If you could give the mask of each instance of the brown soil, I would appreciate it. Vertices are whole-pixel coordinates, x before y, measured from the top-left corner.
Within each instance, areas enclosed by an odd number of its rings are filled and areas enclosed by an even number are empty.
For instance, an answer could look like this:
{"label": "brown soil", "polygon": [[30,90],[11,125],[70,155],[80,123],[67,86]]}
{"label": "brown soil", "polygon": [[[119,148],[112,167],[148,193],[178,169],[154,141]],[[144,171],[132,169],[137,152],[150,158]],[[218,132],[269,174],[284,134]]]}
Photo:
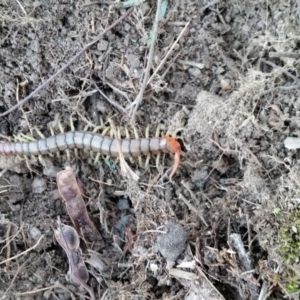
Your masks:
{"label": "brown soil", "polygon": [[[299,247],[300,236],[299,191],[300,176],[299,151],[285,149],[284,140],[289,136],[300,137],[299,109],[300,4],[295,1],[179,1],[168,1],[165,15],[159,23],[150,73],[155,75],[144,91],[143,99],[135,115],[135,125],[140,137],[144,136],[146,127],[151,124],[151,136],[159,124],[162,133],[176,132],[184,151],[180,167],[172,182],[164,174],[172,165],[172,157],[164,155],[157,168],[155,158],[151,158],[149,170],[141,169],[137,160],[127,162],[138,181],[133,180],[131,171],[122,172],[120,163],[108,157],[95,164],[89,153],[72,153],[39,158],[0,157],[0,299],[160,299],[271,299],[296,298],[300,288]],[[132,14],[88,50],[63,73],[22,107],[0,119],[0,138],[19,136],[21,132],[39,139],[36,128],[46,136],[51,135],[51,127],[57,134],[60,122],[65,130],[70,130],[70,117],[77,130],[92,130],[100,124],[128,127],[133,114],[134,102],[143,84],[157,7],[156,1],[148,0],[137,6]],[[0,89],[0,114],[24,98],[60,68],[85,45],[127,11],[110,2],[100,1],[43,1],[23,0],[19,1],[0,1]],[[53,235],[59,218],[64,225],[74,226],[57,188],[56,174],[67,166],[71,166],[82,190],[88,212],[104,240],[91,243],[81,239],[74,269],[70,268],[70,257]],[[77,282],[71,277],[80,262],[89,272],[87,281]],[[163,61],[172,46],[172,53]],[[181,40],[174,44],[181,33]],[[162,61],[162,67],[154,74]]]}

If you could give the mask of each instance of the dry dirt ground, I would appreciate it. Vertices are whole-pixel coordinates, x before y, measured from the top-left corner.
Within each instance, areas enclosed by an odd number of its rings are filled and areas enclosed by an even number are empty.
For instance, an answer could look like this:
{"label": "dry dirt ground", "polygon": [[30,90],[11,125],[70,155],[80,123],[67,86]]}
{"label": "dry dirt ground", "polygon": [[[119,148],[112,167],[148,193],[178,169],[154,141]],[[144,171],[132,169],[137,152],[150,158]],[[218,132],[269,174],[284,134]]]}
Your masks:
{"label": "dry dirt ground", "polygon": [[[96,165],[89,153],[74,153],[27,159],[0,158],[0,299],[284,299],[299,299],[300,281],[299,255],[300,239],[300,177],[299,150],[285,147],[285,138],[300,136],[299,108],[300,1],[266,0],[219,0],[161,1],[157,38],[153,37],[158,6],[155,0],[147,0],[136,5],[133,13],[88,50],[65,71],[25,105],[0,119],[1,139],[28,134],[39,140],[37,129],[46,136],[59,132],[59,122],[65,131],[70,130],[70,117],[77,130],[93,130],[97,125],[114,126],[128,127],[132,136],[131,122],[133,114],[139,137],[144,136],[146,127],[151,124],[150,134],[154,135],[159,124],[163,133],[175,131],[184,151],[181,164],[172,182],[164,175],[173,163],[172,156],[164,155],[157,168],[154,156],[147,171],[136,161],[127,161],[132,171],[122,172],[119,161],[104,156]],[[85,45],[123,14],[133,2],[29,0],[0,0],[0,112],[4,112],[25,97],[60,68]],[[93,241],[79,240],[83,227],[74,232],[72,218],[58,191],[56,175],[67,166],[71,167],[78,181],[89,215],[102,236],[96,234]],[[136,107],[134,102],[142,88],[151,46],[154,51],[150,66],[151,80],[144,90],[142,103]]]}

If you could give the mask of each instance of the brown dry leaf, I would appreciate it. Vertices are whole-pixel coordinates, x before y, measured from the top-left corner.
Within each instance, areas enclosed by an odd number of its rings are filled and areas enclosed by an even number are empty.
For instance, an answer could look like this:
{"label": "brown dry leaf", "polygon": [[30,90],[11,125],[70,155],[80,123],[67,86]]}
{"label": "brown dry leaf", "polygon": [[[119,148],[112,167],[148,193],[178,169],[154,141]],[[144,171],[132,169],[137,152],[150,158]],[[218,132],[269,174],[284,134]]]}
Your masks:
{"label": "brown dry leaf", "polygon": [[91,242],[98,240],[103,240],[99,232],[90,218],[88,213],[86,207],[85,203],[81,195],[81,192],[73,172],[70,167],[66,167],[66,169],[62,171],[57,174],[57,183],[59,192],[62,197],[65,201],[68,213],[78,233],[82,236],[84,240],[86,239]]}

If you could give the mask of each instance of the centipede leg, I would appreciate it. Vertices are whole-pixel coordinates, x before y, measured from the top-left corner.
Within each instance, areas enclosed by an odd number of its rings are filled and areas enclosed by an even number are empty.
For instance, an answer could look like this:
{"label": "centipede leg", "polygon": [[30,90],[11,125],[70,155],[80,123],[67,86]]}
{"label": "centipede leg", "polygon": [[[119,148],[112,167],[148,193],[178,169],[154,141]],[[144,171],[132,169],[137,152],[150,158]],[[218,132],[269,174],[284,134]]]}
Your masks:
{"label": "centipede leg", "polygon": [[[61,122],[60,121],[59,119],[58,123],[58,127],[61,133],[64,133],[64,128]],[[67,159],[70,161],[71,160],[70,155],[70,150],[68,149],[65,150],[67,157]]]}
{"label": "centipede leg", "polygon": [[[147,171],[149,169],[149,165],[151,157],[151,154],[150,153],[146,156],[145,161],[144,167]],[[145,137],[148,138],[149,138],[150,125],[149,127],[149,124],[146,128],[145,133]]]}
{"label": "centipede leg", "polygon": [[[73,120],[73,116],[71,115],[69,120],[70,124],[71,131],[75,131],[74,123]],[[74,148],[74,153],[76,158],[78,159],[79,157],[78,153],[78,149],[76,148]]]}
{"label": "centipede leg", "polygon": [[[45,139],[46,138],[44,134],[37,128],[34,128],[34,129],[38,135],[41,139]],[[43,155],[38,155],[38,159],[40,163],[44,166],[45,166],[45,162],[42,156]],[[53,157],[55,156],[51,153],[47,154],[51,157]]]}
{"label": "centipede leg", "polygon": [[[130,139],[130,134],[127,126],[125,126],[125,134],[126,138]],[[131,156],[129,159],[129,161],[133,164],[134,164],[134,160]]]}
{"label": "centipede leg", "polygon": [[[54,130],[51,124],[49,127],[49,129],[52,137],[53,135],[54,137],[55,133]],[[57,159],[61,158],[60,157],[60,153],[58,150],[55,154]]]}
{"label": "centipede leg", "polygon": [[[22,133],[19,134],[14,136],[15,142],[21,142],[25,143],[33,141],[35,141],[35,139],[30,135],[26,135]],[[31,170],[30,166],[29,168],[30,157],[27,155],[23,155],[22,157],[18,155],[17,154],[17,158],[22,161],[25,161],[26,164],[29,169]]]}
{"label": "centipede leg", "polygon": [[[97,153],[94,160],[94,164],[96,165],[99,160],[99,159],[101,155],[101,153]],[[105,135],[110,129],[111,128],[107,127],[102,131],[102,135]],[[102,124],[101,126],[97,127],[93,130],[93,132],[97,132],[98,130],[103,129],[103,128]]]}
{"label": "centipede leg", "polygon": [[161,155],[159,152],[156,157],[156,167],[159,172],[160,172],[160,161]]}
{"label": "centipede leg", "polygon": [[[133,125],[132,125],[135,138],[138,139],[139,139],[139,137],[138,132],[135,126]],[[142,155],[138,156],[138,159],[139,165],[142,169],[143,167],[142,156],[140,156]]]}

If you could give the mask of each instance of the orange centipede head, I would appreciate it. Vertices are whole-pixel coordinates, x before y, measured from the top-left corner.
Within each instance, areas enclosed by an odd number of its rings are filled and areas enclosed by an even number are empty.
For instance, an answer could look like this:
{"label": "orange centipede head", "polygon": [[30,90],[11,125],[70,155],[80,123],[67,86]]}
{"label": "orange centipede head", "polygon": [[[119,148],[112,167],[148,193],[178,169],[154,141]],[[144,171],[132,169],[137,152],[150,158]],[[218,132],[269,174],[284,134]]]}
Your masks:
{"label": "orange centipede head", "polygon": [[175,154],[174,163],[172,171],[170,175],[170,179],[173,177],[177,170],[179,166],[180,162],[181,146],[180,144],[175,138],[164,135],[163,138],[167,140],[168,150],[173,153]]}

